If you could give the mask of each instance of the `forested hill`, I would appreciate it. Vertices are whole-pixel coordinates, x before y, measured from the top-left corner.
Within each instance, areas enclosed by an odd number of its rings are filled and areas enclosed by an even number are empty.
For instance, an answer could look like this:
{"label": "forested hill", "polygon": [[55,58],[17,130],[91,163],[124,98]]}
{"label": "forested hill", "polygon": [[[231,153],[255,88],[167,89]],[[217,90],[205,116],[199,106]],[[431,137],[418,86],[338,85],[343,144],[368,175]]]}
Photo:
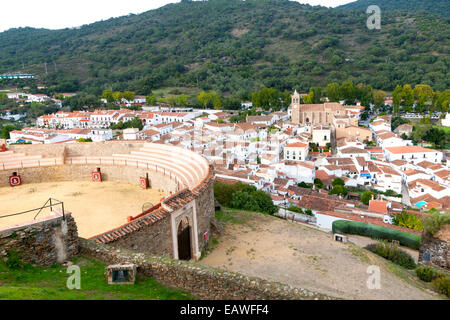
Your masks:
{"label": "forested hill", "polygon": [[378,5],[382,11],[404,10],[407,11],[426,11],[449,18],[450,14],[450,0],[359,0],[354,2],[340,6],[339,8],[354,10],[365,10],[371,5]]}
{"label": "forested hill", "polygon": [[366,26],[367,13],[309,6],[286,0],[211,0],[207,1],[183,1],[141,14],[122,17],[87,25],[77,29],[50,30],[29,28],[13,29],[0,34],[0,73],[23,72],[37,74],[39,83],[56,86],[55,91],[83,91],[99,94],[106,88],[120,91],[132,90],[139,94],[148,94],[152,89],[171,86],[195,87],[243,96],[247,93],[265,86],[286,90],[307,90],[312,86],[348,80],[369,84],[378,89],[393,90],[397,84],[430,84],[436,91],[450,88],[449,70],[450,32],[448,19],[425,13],[383,12],[381,30],[368,30]]}

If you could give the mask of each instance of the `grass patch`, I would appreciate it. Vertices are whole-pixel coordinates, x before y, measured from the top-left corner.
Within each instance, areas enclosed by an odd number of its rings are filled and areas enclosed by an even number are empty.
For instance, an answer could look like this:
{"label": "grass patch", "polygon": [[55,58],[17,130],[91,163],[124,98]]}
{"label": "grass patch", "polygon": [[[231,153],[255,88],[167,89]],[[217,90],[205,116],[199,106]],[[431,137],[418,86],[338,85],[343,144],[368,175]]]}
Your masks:
{"label": "grass patch", "polygon": [[450,127],[447,127],[434,125],[433,128],[437,128],[438,129],[444,130],[446,134],[450,134]]}
{"label": "grass patch", "polygon": [[[216,217],[221,223],[226,224],[230,223],[233,224],[246,224],[250,219],[251,221],[252,217],[248,215],[243,214],[243,210],[234,209],[222,208],[222,211],[216,211],[215,215]],[[262,213],[257,213],[260,214]]]}
{"label": "grass patch", "polygon": [[46,266],[47,267],[26,265],[20,270],[9,269],[2,260],[0,262],[0,299],[19,300],[107,300],[173,300],[194,299],[189,293],[181,290],[164,286],[154,279],[144,276],[138,274],[135,285],[108,285],[104,272],[106,265],[93,259],[82,256],[72,259],[73,263],[80,266],[81,274],[81,290],[71,290],[66,287],[66,281],[70,275],[66,273],[66,268],[60,265]]}

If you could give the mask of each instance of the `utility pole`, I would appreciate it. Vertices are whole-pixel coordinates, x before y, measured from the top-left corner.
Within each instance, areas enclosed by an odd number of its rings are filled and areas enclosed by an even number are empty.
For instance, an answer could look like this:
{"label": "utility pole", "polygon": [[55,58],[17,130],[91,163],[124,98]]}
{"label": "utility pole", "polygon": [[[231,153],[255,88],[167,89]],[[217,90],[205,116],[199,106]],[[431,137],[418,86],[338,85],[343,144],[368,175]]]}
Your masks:
{"label": "utility pole", "polygon": [[45,68],[46,74],[48,74],[47,65],[46,61],[45,63]]}

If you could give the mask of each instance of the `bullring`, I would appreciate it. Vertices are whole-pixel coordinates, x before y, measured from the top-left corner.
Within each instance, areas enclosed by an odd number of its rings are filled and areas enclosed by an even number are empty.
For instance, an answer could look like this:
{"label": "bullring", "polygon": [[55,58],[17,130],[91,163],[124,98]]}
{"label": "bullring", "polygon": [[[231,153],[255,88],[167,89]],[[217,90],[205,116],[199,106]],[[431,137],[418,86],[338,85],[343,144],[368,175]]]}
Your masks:
{"label": "bullring", "polygon": [[[212,188],[213,172],[206,159],[192,151],[168,145],[151,143],[118,141],[114,142],[82,143],[45,145],[11,145],[7,152],[0,154],[0,187],[6,187],[10,176],[14,174],[20,176],[23,184],[53,181],[91,181],[93,172],[100,172],[102,181],[112,181],[139,184],[141,178],[147,178],[150,188],[163,191],[166,196],[158,203],[154,203],[152,207],[142,212],[131,212],[123,223],[110,230],[104,230],[90,239],[112,246],[171,257],[176,259],[197,260],[208,239],[210,232],[210,220],[214,213],[214,197]],[[10,195],[14,194],[13,187]]]}

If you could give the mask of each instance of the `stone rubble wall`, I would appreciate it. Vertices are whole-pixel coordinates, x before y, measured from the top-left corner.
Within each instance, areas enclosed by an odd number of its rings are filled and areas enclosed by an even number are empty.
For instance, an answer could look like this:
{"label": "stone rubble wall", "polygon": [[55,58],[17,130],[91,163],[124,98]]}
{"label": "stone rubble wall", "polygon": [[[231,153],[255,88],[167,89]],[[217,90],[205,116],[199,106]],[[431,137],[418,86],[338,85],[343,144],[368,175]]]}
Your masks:
{"label": "stone rubble wall", "polygon": [[117,249],[88,240],[80,239],[81,253],[109,264],[137,264],[139,272],[160,282],[165,285],[187,290],[193,295],[202,299],[209,300],[310,300],[329,300],[335,298],[300,288],[294,288],[287,285],[223,270],[190,262],[176,260],[164,257],[133,252],[123,249]]}
{"label": "stone rubble wall", "polygon": [[419,263],[425,263],[423,264],[429,263],[424,260],[424,253],[427,252],[430,254],[430,262],[435,265],[450,270],[450,253],[449,251],[450,243],[444,240],[438,239],[426,234],[423,234],[421,244],[419,250]]}
{"label": "stone rubble wall", "polygon": [[51,265],[64,262],[78,254],[79,250],[78,235],[76,223],[70,212],[66,212],[65,216],[65,220],[63,220],[62,214],[58,213],[54,216],[50,216],[45,218],[21,225],[9,227],[0,231],[0,258],[6,259],[9,251],[14,251],[18,253],[23,262],[39,265]]}

